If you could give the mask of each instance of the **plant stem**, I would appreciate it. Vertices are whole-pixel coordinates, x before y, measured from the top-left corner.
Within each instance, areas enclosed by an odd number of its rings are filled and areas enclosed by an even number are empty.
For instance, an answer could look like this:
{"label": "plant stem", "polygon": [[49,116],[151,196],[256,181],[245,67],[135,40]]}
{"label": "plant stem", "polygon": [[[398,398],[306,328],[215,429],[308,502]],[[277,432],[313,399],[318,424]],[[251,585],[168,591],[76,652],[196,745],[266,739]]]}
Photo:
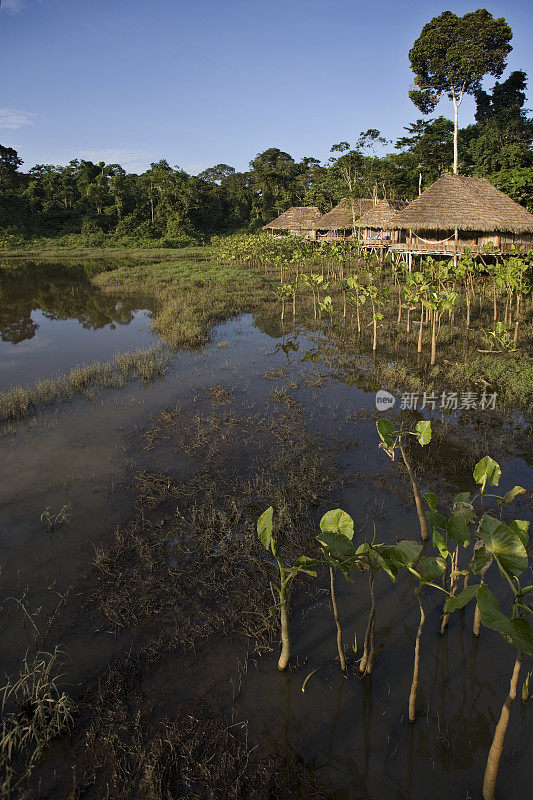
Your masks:
{"label": "plant stem", "polygon": [[510,708],[512,703],[516,697],[518,680],[521,667],[521,663],[522,653],[518,650],[510,682],[509,692],[502,708],[500,717],[496,727],[492,744],[488,756],[483,785],[483,796],[484,800],[494,800],[495,794],[497,775],[510,714]]}
{"label": "plant stem", "polygon": [[363,656],[361,660],[359,669],[360,674],[367,675],[371,674],[375,655],[374,642],[375,610],[375,599],[374,586],[376,574],[372,569],[369,580],[371,600],[371,609],[365,636]]}
{"label": "plant stem", "polygon": [[426,520],[423,511],[422,503],[415,476],[413,471],[408,461],[403,448],[401,444],[399,445],[403,460],[408,472],[412,487],[420,526],[421,539],[424,541],[428,541],[428,529]]}
{"label": "plant stem", "polygon": [[346,662],[343,648],[342,637],[342,633],[336,600],[334,581],[334,572],[332,566],[330,566],[330,590],[334,617],[337,630],[337,645],[340,664],[342,672],[346,673]]}
{"label": "plant stem", "polygon": [[287,589],[282,580],[280,591],[280,611],[281,633],[281,640],[282,648],[278,664],[278,669],[281,671],[285,670],[289,662],[290,656],[290,643],[289,624],[287,602]]}
{"label": "plant stem", "polygon": [[421,599],[422,589],[420,586],[414,591],[417,595],[420,611],[420,620],[415,643],[414,663],[413,670],[413,676],[409,700],[409,720],[411,723],[415,722],[416,715],[415,710],[416,698],[418,686],[420,653],[420,644],[423,626],[425,621],[425,614]]}
{"label": "plant stem", "polygon": [[[458,547],[457,547],[452,557],[450,581],[450,596],[455,596],[457,589],[457,577],[456,573],[458,564]],[[449,621],[450,614],[444,614],[441,624],[440,631],[441,634],[444,634],[448,625]]]}
{"label": "plant stem", "polygon": [[417,352],[420,353],[422,352],[423,324],[424,324],[424,310],[422,306],[421,309],[421,314],[419,328],[418,341]]}

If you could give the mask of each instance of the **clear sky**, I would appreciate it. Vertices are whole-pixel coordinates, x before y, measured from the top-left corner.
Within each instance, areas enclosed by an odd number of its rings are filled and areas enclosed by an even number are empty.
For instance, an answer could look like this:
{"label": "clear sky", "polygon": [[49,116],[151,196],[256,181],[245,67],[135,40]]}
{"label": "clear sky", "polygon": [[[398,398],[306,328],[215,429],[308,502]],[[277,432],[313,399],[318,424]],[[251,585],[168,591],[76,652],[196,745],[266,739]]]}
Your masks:
{"label": "clear sky", "polygon": [[[412,79],[407,54],[425,22],[447,9],[459,14],[477,9],[478,4],[448,3],[443,0],[154,0],[0,0],[0,143],[17,149],[27,170],[36,163],[66,164],[73,157],[119,162],[130,171],[139,171],[162,157],[192,173],[221,162],[243,170],[257,153],[269,147],[279,147],[298,159],[306,155],[327,159],[331,145],[344,139],[353,143],[362,129],[377,128],[391,140],[403,134],[403,126],[421,116],[406,96]],[[485,7],[495,16],[504,16],[514,32],[506,76],[512,69],[524,69],[533,78],[533,16],[529,0],[496,0]],[[473,102],[468,98],[463,104],[460,124],[473,121]],[[451,116],[451,105],[443,100],[435,113]]]}

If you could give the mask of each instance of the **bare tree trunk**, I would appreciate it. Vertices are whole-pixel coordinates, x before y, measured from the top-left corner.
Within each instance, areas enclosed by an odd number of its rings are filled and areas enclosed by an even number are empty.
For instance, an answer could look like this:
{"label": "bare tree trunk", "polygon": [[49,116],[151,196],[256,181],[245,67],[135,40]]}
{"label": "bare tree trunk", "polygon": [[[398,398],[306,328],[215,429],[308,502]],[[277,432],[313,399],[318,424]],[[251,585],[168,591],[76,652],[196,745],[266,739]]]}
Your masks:
{"label": "bare tree trunk", "polygon": [[516,697],[518,680],[521,667],[521,662],[522,654],[518,650],[510,683],[509,693],[502,708],[500,718],[497,724],[492,744],[488,756],[483,785],[483,800],[494,800],[495,794],[497,775],[510,714],[510,708],[512,703]]}
{"label": "bare tree trunk", "polygon": [[452,96],[454,108],[454,160],[453,173],[458,175],[458,109],[461,104],[464,90],[464,84],[463,88],[460,93],[459,99],[457,99],[454,88],[452,86]]}

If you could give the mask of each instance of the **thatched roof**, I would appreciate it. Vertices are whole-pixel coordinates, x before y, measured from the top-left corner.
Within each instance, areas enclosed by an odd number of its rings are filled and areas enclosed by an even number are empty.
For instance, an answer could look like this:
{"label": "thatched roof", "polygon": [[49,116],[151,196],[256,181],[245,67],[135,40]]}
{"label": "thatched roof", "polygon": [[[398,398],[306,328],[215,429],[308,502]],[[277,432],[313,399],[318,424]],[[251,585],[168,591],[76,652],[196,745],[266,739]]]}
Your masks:
{"label": "thatched roof", "polygon": [[497,232],[511,232],[516,233],[533,232],[533,215],[496,188],[487,179],[462,176],[446,173],[395,216],[394,225],[396,229],[435,230],[448,231],[457,228],[462,231]]}
{"label": "thatched roof", "polygon": [[[353,227],[352,202],[349,198],[344,198],[329,212],[323,215],[316,227],[321,230],[331,230],[348,229]],[[366,212],[373,204],[372,199],[353,199],[356,219]]]}
{"label": "thatched roof", "polygon": [[317,207],[291,207],[271,222],[263,226],[263,229],[292,230],[315,230],[322,215]]}
{"label": "thatched roof", "polygon": [[377,201],[375,205],[364,213],[356,223],[356,227],[382,230],[385,229],[392,229],[396,227],[395,220],[398,212],[406,207],[407,203],[404,201],[396,201],[383,199]]}

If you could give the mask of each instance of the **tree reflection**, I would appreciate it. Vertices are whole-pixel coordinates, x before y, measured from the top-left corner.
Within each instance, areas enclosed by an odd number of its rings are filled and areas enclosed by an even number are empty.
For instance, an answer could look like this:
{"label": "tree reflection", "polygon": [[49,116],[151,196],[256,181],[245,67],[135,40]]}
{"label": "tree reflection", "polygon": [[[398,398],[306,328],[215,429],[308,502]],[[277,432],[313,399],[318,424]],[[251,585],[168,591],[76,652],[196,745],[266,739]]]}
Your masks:
{"label": "tree reflection", "polygon": [[66,267],[31,265],[0,273],[0,340],[15,344],[35,337],[39,324],[32,319],[32,312],[39,311],[49,320],[76,320],[84,329],[95,330],[110,326],[130,324],[136,311],[153,307],[151,298],[132,295],[126,297],[113,293],[104,292],[93,285],[85,271]]}

